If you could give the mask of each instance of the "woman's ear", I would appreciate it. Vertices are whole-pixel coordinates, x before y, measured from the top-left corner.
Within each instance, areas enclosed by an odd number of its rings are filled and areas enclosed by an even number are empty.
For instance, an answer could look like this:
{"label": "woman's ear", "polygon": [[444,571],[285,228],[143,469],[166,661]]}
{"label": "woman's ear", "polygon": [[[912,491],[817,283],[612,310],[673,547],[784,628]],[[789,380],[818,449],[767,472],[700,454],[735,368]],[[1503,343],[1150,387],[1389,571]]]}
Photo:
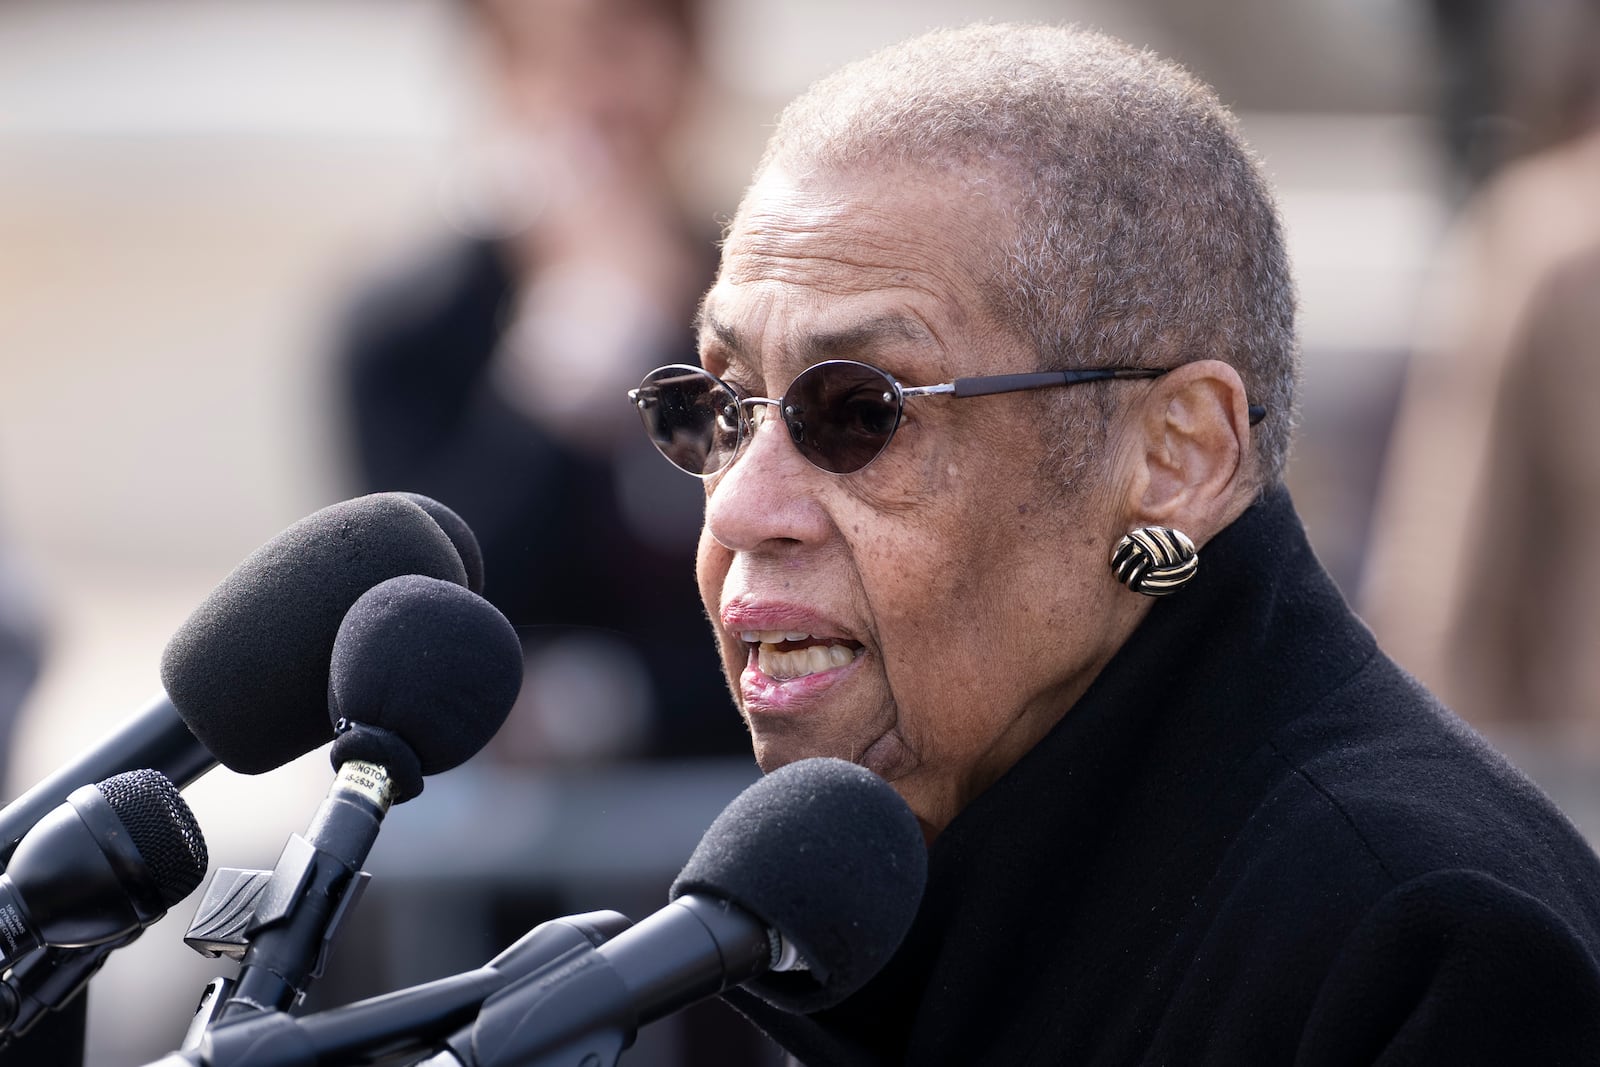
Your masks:
{"label": "woman's ear", "polygon": [[1129,456],[1136,468],[1127,505],[1134,526],[1167,526],[1182,531],[1200,545],[1235,519],[1248,505],[1256,491],[1246,390],[1235,368],[1219,360],[1202,360],[1181,365],[1156,380],[1138,404],[1130,426]]}

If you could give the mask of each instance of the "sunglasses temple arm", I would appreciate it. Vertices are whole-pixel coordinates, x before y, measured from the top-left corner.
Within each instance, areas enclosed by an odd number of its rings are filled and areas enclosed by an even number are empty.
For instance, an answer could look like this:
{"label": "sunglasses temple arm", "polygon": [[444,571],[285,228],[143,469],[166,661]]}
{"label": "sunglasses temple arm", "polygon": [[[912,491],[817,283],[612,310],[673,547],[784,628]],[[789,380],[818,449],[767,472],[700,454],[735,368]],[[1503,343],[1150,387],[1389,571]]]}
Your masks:
{"label": "sunglasses temple arm", "polygon": [[[1089,369],[1022,373],[1005,375],[994,375],[957,379],[948,386],[925,387],[924,393],[947,392],[959,397],[968,397],[1020,391],[1103,380],[1142,379],[1158,377],[1167,371],[1149,368],[1095,368]],[[915,395],[913,390],[907,388],[906,395]]]}
{"label": "sunglasses temple arm", "polygon": [[[903,389],[905,396],[941,394],[952,394],[958,397],[980,396],[1101,380],[1149,379],[1164,375],[1166,370],[1149,368],[1110,368],[1028,373],[961,378],[945,385]],[[1252,404],[1247,408],[1250,426],[1258,425],[1268,412],[1264,405]]]}

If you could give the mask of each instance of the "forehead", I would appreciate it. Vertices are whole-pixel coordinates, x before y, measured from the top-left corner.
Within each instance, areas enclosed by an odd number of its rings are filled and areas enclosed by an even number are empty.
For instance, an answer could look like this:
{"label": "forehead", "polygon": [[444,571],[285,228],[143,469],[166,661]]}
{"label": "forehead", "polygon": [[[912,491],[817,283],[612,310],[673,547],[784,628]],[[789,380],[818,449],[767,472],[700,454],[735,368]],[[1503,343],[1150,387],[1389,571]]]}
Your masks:
{"label": "forehead", "polygon": [[982,359],[984,352],[971,352],[971,332],[994,327],[990,301],[986,295],[1003,232],[995,182],[969,176],[880,174],[811,176],[800,180],[774,168],[750,189],[724,244],[721,273],[703,305],[700,323],[702,352],[709,362],[769,368],[774,361],[805,363],[846,356],[869,359],[877,350],[919,354],[942,363]]}

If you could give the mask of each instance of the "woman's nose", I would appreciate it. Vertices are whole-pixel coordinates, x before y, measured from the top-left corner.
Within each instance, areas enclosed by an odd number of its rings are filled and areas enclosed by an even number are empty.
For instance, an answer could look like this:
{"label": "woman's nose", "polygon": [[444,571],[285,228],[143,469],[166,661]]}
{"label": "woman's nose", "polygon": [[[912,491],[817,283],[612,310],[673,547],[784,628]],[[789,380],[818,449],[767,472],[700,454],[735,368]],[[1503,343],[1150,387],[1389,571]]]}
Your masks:
{"label": "woman's nose", "polygon": [[829,524],[813,483],[816,476],[828,477],[808,463],[797,451],[773,401],[750,405],[748,433],[731,465],[708,483],[705,520],[708,531],[717,542],[733,551],[750,552],[777,545],[815,542],[824,537]]}

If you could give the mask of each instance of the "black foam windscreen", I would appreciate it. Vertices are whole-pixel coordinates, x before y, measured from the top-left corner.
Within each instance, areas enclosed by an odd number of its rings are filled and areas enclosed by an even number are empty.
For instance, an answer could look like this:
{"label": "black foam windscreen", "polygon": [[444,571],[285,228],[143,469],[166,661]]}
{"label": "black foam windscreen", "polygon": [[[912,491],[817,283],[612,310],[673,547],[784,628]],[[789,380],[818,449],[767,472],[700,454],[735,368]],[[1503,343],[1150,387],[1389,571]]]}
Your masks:
{"label": "black foam windscreen", "polygon": [[[422,774],[435,774],[459,765],[485,746],[508,716],[522,683],[522,652],[515,629],[490,602],[458,585],[414,574],[383,581],[356,600],[341,625],[335,641],[328,686],[329,717],[380,728],[397,735],[416,753]],[[341,735],[334,752],[335,764],[354,758],[378,759],[383,753],[363,754],[358,731]]]}
{"label": "black foam windscreen", "polygon": [[399,494],[417,504],[437,523],[453,544],[462,560],[467,576],[466,587],[475,593],[482,594],[484,590],[485,574],[483,554],[478,540],[468,525],[456,512],[432,498],[414,492],[404,492]]}
{"label": "black foam windscreen", "polygon": [[166,907],[170,907],[188,896],[198,885],[207,867],[208,853],[198,822],[176,787],[166,776],[155,770],[141,769],[116,775],[96,784],[96,788],[128,832],[129,841],[148,867]]}
{"label": "black foam windscreen", "polygon": [[788,939],[806,960],[810,971],[770,972],[745,986],[783,1010],[807,1013],[837,1004],[865,984],[894,955],[917,913],[927,876],[927,852],[920,826],[904,801],[878,775],[846,761],[820,757],[794,762],[758,780],[732,801],[711,825],[670,889],[672,900],[691,891],[725,899],[747,910]]}
{"label": "black foam windscreen", "polygon": [[422,574],[464,586],[468,578],[459,554],[439,524],[414,502],[397,493],[381,493],[333,504],[298,522],[255,551],[227,576],[174,634],[162,655],[161,676],[166,692],[189,730],[223,765],[242,773],[262,773],[326,743],[333,736],[327,714],[328,673],[335,637],[346,612],[366,590],[396,575]]}

